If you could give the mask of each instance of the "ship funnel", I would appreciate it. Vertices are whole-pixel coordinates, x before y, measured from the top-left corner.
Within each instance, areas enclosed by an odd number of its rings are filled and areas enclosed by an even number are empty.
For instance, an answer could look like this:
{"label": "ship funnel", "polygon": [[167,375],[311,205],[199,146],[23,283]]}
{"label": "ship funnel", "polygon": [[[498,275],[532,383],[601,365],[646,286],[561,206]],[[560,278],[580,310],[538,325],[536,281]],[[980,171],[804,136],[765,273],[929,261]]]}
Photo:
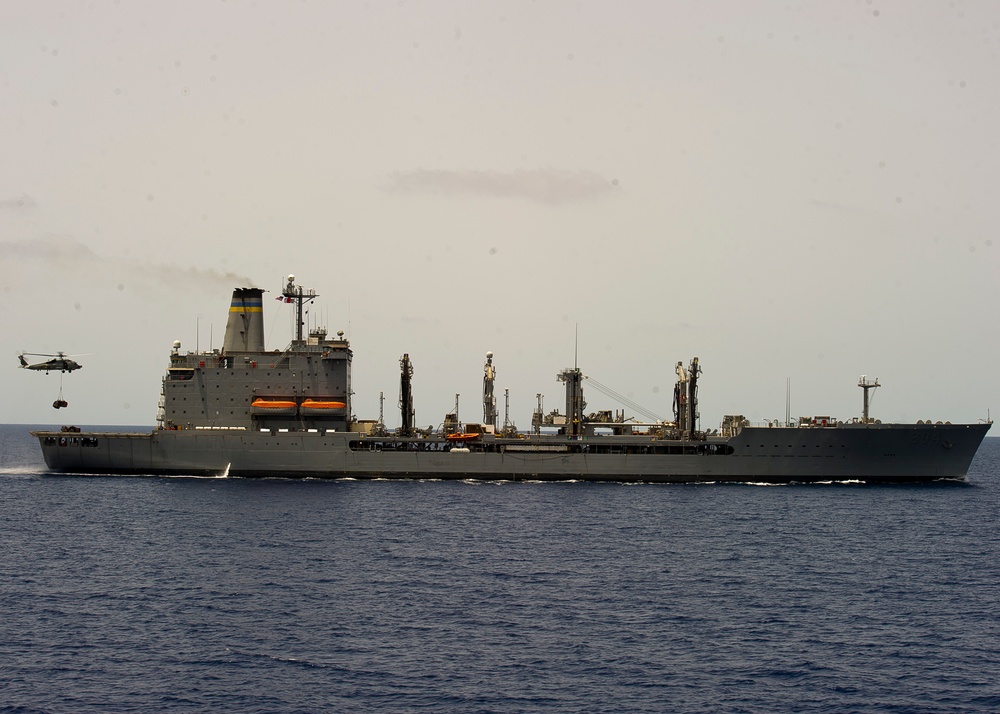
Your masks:
{"label": "ship funnel", "polygon": [[236,288],[233,292],[222,350],[226,353],[241,352],[264,352],[264,335],[262,297],[264,290],[257,288]]}

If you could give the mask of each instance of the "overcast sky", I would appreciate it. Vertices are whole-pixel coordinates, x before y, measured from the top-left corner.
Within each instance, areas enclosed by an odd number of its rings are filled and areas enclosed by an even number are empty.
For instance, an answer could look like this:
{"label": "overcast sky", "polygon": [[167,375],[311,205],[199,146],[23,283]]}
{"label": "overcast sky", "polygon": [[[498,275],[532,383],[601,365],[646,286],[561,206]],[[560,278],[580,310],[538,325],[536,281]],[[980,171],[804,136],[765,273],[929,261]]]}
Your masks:
{"label": "overcast sky", "polygon": [[[387,425],[398,425],[398,359],[411,354],[417,424],[439,424],[459,393],[462,420],[480,420],[484,353],[494,351],[500,412],[509,387],[512,421],[526,429],[539,392],[548,411],[565,404],[556,373],[577,359],[586,375],[668,418],[676,361],[700,357],[702,425],[715,428],[724,414],[783,419],[788,379],[793,415],[859,416],[861,373],[881,380],[871,411],[883,421],[975,421],[1000,408],[997,221],[1000,174],[1000,3],[923,0],[815,2],[733,0],[426,2],[11,0],[0,14],[0,258],[7,369],[0,370],[0,423],[152,424],[172,340],[187,349],[220,347],[232,288],[253,284],[277,294],[288,272],[322,295],[309,321],[347,332],[353,347],[356,416],[375,419],[383,390]],[[61,377],[16,369],[18,351],[80,353],[84,369],[63,378],[67,410],[53,411]],[[291,335],[290,308],[264,297],[268,348],[284,348]],[[621,407],[585,384],[588,411]]]}

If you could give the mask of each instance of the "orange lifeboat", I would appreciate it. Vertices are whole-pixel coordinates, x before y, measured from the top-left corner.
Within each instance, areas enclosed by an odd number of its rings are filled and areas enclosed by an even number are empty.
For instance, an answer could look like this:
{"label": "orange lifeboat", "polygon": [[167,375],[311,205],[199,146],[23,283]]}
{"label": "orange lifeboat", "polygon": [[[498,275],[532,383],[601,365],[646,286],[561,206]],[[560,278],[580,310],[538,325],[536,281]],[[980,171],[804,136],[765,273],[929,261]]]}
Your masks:
{"label": "orange lifeboat", "polygon": [[344,402],[312,399],[307,399],[302,402],[302,408],[307,409],[324,409],[328,410],[343,409],[347,406]]}
{"label": "orange lifeboat", "polygon": [[446,440],[454,442],[464,442],[474,440],[482,435],[478,433],[454,433],[446,435]]}
{"label": "orange lifeboat", "polygon": [[251,405],[252,407],[260,409],[291,409],[296,407],[296,402],[288,400],[270,400],[258,398],[253,401]]}

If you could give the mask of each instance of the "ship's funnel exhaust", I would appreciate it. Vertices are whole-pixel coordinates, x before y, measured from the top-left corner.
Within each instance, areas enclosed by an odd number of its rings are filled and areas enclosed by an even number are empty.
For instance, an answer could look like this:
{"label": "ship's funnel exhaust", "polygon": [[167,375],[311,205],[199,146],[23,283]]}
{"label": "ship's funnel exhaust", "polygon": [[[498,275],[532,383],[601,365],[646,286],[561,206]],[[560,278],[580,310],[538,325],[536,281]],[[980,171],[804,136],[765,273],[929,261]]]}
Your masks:
{"label": "ship's funnel exhaust", "polygon": [[243,352],[262,352],[264,348],[264,335],[262,297],[264,290],[257,288],[236,288],[233,292],[223,346],[224,353]]}

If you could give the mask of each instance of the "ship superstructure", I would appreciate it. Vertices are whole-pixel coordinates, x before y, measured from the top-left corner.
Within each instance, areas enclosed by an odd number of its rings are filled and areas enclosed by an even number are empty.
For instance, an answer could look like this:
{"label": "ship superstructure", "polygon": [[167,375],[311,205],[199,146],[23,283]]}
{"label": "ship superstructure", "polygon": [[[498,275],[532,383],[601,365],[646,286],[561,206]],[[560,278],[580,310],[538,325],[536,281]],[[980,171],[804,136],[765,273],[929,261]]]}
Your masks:
{"label": "ship superstructure", "polygon": [[206,353],[181,353],[181,343],[174,342],[162,391],[162,412],[157,420],[160,429],[315,429],[327,431],[346,431],[351,421],[351,350],[342,332],[330,340],[326,328],[314,328],[304,335],[303,305],[318,298],[314,291],[304,291],[290,275],[279,299],[296,304],[296,336],[284,351],[266,351],[264,345],[263,290],[258,288],[239,288],[234,290],[222,349]]}
{"label": "ship superstructure", "polygon": [[507,390],[502,427],[496,405],[494,354],[488,351],[483,373],[483,422],[460,422],[458,408],[445,415],[440,430],[416,428],[412,386],[414,366],[407,353],[400,360],[399,396],[400,428],[388,431],[381,419],[356,419],[351,408],[352,349],[341,331],[331,340],[325,328],[304,329],[304,308],[319,296],[287,277],[278,300],[295,305],[295,336],[285,349],[268,351],[264,344],[264,290],[250,286],[234,289],[222,348],[184,353],[174,341],[163,381],[157,427],[148,433],[82,432],[72,427],[36,432],[48,467],[56,472],[88,474],[201,475],[261,477],[380,478],[459,478],[517,480],[597,480],[667,482],[744,481],[777,483],[857,480],[889,482],[963,478],[990,424],[882,424],[869,416],[869,392],[880,384],[861,377],[865,405],[861,418],[843,422],[827,417],[802,418],[796,424],[753,426],[739,414],[725,416],[719,429],[699,429],[698,382],[701,370],[699,358],[677,363],[672,421],[626,419],[624,411],[600,410],[588,413],[584,392],[586,377],[577,365],[556,374],[565,391],[564,410],[545,413],[540,393],[530,433],[519,433],[510,418]]}

